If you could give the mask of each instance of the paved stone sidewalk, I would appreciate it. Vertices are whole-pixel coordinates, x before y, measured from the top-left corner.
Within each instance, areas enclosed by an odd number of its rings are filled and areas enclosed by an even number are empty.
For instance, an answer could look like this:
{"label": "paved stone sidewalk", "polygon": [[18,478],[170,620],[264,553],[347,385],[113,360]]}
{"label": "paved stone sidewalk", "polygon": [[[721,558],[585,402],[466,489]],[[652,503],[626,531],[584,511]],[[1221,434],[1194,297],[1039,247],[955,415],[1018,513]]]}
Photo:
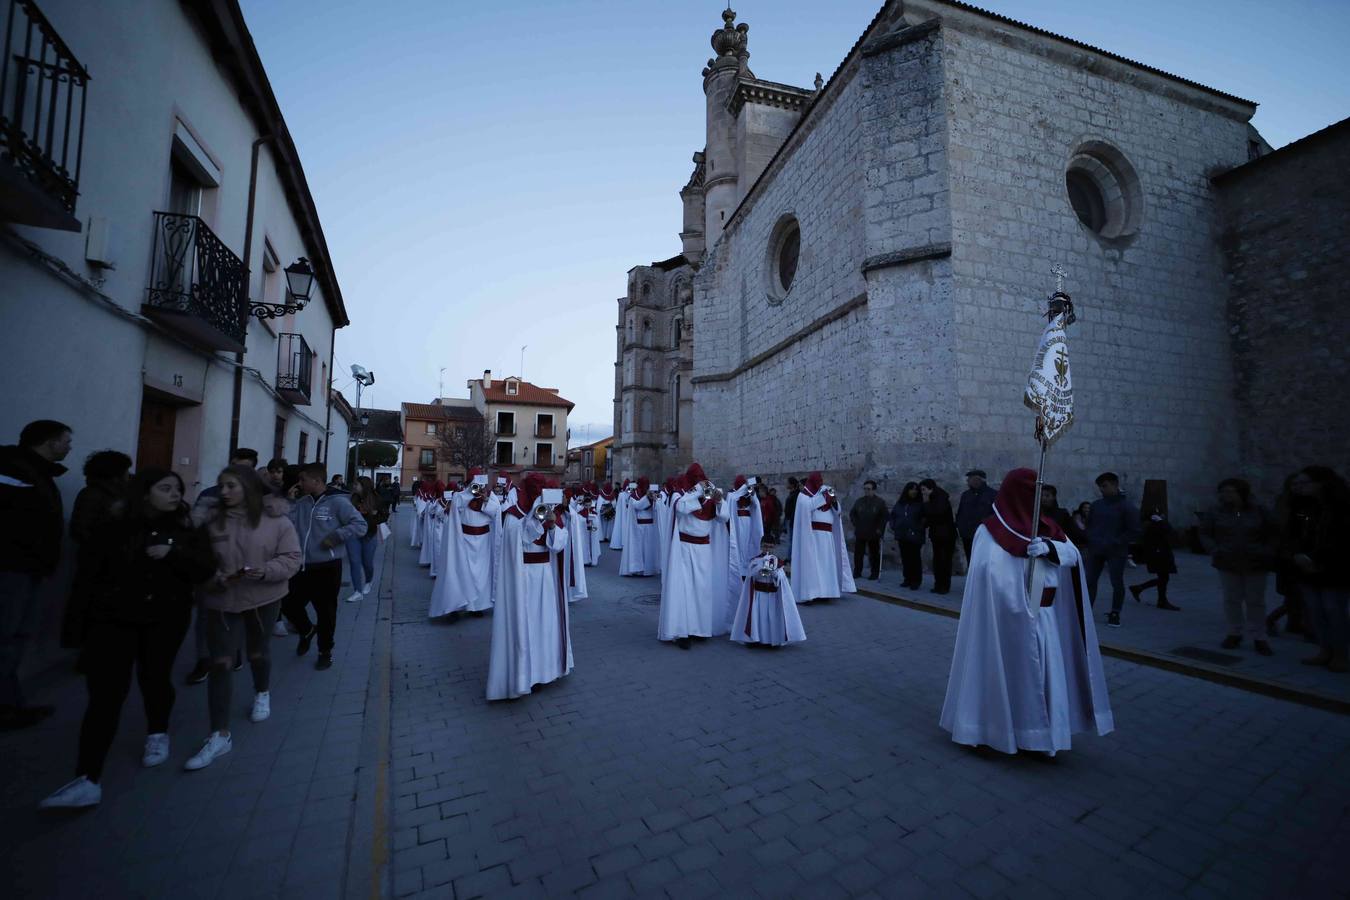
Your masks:
{"label": "paved stone sidewalk", "polygon": [[[190,633],[174,671],[178,694],[171,725],[172,757],[166,764],[148,771],[139,766],[145,729],[143,708],[134,683],[104,775],[104,800],[98,808],[77,812],[36,810],[38,801],[72,777],[79,724],[85,706],[84,682],[68,669],[40,680],[36,701],[56,703],[58,714],[38,728],[0,735],[0,896],[11,898],[266,898],[342,897],[350,843],[360,831],[354,815],[378,598],[374,592],[359,604],[340,603],[333,669],[314,671],[315,650],[297,659],[294,637],[273,639],[272,716],[256,726],[247,720],[253,694],[248,668],[234,674],[233,750],[204,771],[184,772],[182,763],[199,748],[208,731],[205,684],[185,688],[180,680],[195,662]],[[388,594],[389,565],[376,570]],[[368,845],[352,854],[358,861],[369,854]]]}
{"label": "paved stone sidewalk", "polygon": [[714,896],[1193,897],[1344,896],[1350,885],[1345,859],[1350,847],[1350,718],[1116,660],[1106,665],[1119,730],[1106,738],[1085,737],[1054,760],[974,751],[953,745],[937,727],[956,621],[859,597],[802,608],[808,642],[781,650],[746,649],[722,639],[702,642],[686,652],[655,641],[658,581],[617,577],[615,552],[588,574],[591,596],[573,607],[574,674],[517,702],[487,705],[483,698],[491,617],[444,624],[425,619],[430,582],[405,547],[397,547],[393,636],[392,823],[394,894],[463,899],[479,896]]}
{"label": "paved stone sidewalk", "polygon": [[[1106,628],[1104,615],[1111,607],[1111,586],[1106,572],[1101,577],[1096,609],[1099,638],[1104,646],[1142,651],[1176,661],[1264,681],[1296,691],[1312,692],[1350,703],[1350,675],[1334,673],[1323,667],[1303,666],[1300,661],[1317,650],[1300,635],[1281,634],[1269,639],[1275,656],[1265,658],[1255,653],[1249,640],[1236,650],[1224,650],[1219,646],[1227,631],[1218,576],[1208,556],[1177,552],[1178,571],[1169,584],[1169,599],[1182,608],[1180,613],[1156,609],[1156,591],[1148,590],[1137,604],[1127,590],[1121,628]],[[861,580],[858,587],[959,611],[965,578],[954,576],[951,592],[945,596],[931,594],[931,573],[926,572],[924,586],[916,591],[901,588],[898,569],[883,569],[879,581]],[[1125,569],[1126,586],[1151,579],[1143,567]],[[1282,602],[1271,575],[1267,589],[1266,611],[1272,611]]]}

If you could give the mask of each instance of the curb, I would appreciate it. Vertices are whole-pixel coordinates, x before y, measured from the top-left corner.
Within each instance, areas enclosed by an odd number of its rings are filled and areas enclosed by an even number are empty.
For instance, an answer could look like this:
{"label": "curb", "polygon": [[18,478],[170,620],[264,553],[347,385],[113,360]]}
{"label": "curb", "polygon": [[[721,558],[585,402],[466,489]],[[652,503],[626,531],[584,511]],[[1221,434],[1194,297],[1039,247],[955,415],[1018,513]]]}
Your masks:
{"label": "curb", "polygon": [[[1257,694],[1343,715],[1350,715],[1350,701],[1331,695],[1254,677],[1156,652],[1121,646],[1098,639],[1101,652],[1107,656],[1188,676]],[[884,594],[870,589],[861,588],[855,593],[868,598],[927,613],[959,620],[959,610],[921,600]]]}
{"label": "curb", "polygon": [[394,592],[394,548],[399,535],[396,530],[386,542],[383,556],[370,669],[355,795],[353,823],[348,836],[343,896],[348,900],[384,900],[392,895],[389,835],[391,800],[389,781],[390,757],[392,645],[392,612]]}

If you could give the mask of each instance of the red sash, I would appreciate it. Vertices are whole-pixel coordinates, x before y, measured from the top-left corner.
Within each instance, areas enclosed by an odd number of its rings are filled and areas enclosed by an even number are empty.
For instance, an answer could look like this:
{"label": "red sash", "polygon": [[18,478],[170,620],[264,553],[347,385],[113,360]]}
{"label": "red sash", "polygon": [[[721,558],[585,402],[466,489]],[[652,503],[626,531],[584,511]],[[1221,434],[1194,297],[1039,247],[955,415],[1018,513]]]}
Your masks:
{"label": "red sash", "polygon": [[832,532],[833,528],[832,523],[826,522],[818,522],[812,521],[811,526],[812,530],[826,532]]}
{"label": "red sash", "polygon": [[548,551],[538,552],[531,552],[527,551],[523,553],[523,562],[527,564],[542,564],[549,562],[550,554]]}
{"label": "red sash", "polygon": [[476,525],[462,524],[461,528],[464,535],[481,535],[488,534],[490,530],[489,525]]}
{"label": "red sash", "polygon": [[681,531],[678,536],[682,542],[699,545],[706,545],[710,543],[710,536],[697,536],[688,534]]}

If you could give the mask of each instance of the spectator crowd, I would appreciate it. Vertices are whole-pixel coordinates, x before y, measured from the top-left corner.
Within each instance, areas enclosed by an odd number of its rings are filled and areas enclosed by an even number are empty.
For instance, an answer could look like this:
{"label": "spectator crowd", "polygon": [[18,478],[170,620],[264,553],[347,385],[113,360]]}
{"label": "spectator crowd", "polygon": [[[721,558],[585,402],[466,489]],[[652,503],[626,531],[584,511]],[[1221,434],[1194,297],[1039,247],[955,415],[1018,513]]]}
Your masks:
{"label": "spectator crowd", "polygon": [[[270,718],[271,639],[296,634],[296,655],[304,656],[317,641],[316,670],[331,669],[344,559],[350,569],[354,603],[371,591],[376,546],[386,531],[391,498],[364,476],[348,491],[317,462],[294,466],[277,457],[261,467],[255,450],[236,447],[214,484],[201,491],[190,506],[182,477],[169,470],[145,466],[133,474],[131,458],[116,450],[90,453],[83,467],[85,483],[70,512],[69,532],[75,548],[74,571],[61,622],[61,645],[79,651],[76,665],[87,681],[88,700],[77,738],[74,779],[42,801],[43,808],[81,808],[100,803],[102,773],[134,675],[147,719],[142,763],[150,768],[170,759],[169,720],[176,701],[173,666],[190,631],[193,636],[195,665],[184,679],[187,685],[207,684],[201,716],[208,735],[199,749],[182,763],[187,771],[203,769],[233,748],[234,678],[247,662],[253,690],[248,716],[256,724]],[[58,570],[66,521],[57,480],[68,472],[63,462],[73,447],[73,428],[53,420],[38,420],[23,427],[17,444],[0,449],[0,731],[26,728],[51,717],[53,707],[28,702],[18,673],[43,617],[44,586]]]}

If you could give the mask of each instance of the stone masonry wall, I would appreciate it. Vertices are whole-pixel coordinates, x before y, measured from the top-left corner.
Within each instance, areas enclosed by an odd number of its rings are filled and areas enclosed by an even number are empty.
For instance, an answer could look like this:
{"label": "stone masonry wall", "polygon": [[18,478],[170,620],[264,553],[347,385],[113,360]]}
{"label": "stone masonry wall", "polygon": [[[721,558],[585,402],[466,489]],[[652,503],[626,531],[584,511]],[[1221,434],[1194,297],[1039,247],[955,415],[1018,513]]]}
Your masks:
{"label": "stone masonry wall", "polygon": [[1339,401],[1339,388],[1350,382],[1350,294],[1347,290],[1350,224],[1350,119],[1216,179],[1224,220],[1223,244],[1228,270],[1244,472],[1264,499],[1274,498],[1287,474],[1310,463],[1332,466],[1343,476],[1350,474],[1350,418]]}
{"label": "stone masonry wall", "polygon": [[[738,471],[763,472],[854,469],[866,457],[867,437],[866,393],[859,389],[856,354],[864,333],[865,286],[860,267],[862,256],[862,172],[858,166],[864,93],[861,80],[852,76],[780,165],[763,191],[734,217],[695,278],[694,417],[694,455],[715,479]],[[769,244],[776,225],[786,213],[795,216],[802,232],[800,257],[791,290],[781,301],[771,298]]]}
{"label": "stone masonry wall", "polygon": [[[1233,374],[1215,199],[1209,176],[1247,159],[1247,125],[1239,104],[1198,95],[1191,103],[1148,87],[1148,79],[1115,80],[1077,61],[1058,58],[1043,45],[997,32],[958,29],[949,22],[943,27],[951,170],[956,367],[959,384],[959,451],[949,463],[954,474],[978,464],[996,481],[1009,467],[1036,464],[1032,417],[1020,401],[1048,292],[1053,289],[1051,262],[1064,264],[1079,318],[1069,337],[1077,422],[1051,452],[1046,472],[1066,504],[1096,496],[1092,478],[1103,469],[1117,471],[1136,501],[1145,479],[1167,479],[1174,524],[1191,525],[1191,511],[1211,502],[1216,479],[1238,469]],[[1134,237],[1105,242],[1080,223],[1069,203],[1064,177],[1071,156],[1088,141],[1104,142],[1123,154],[1137,174],[1143,212]]]}

